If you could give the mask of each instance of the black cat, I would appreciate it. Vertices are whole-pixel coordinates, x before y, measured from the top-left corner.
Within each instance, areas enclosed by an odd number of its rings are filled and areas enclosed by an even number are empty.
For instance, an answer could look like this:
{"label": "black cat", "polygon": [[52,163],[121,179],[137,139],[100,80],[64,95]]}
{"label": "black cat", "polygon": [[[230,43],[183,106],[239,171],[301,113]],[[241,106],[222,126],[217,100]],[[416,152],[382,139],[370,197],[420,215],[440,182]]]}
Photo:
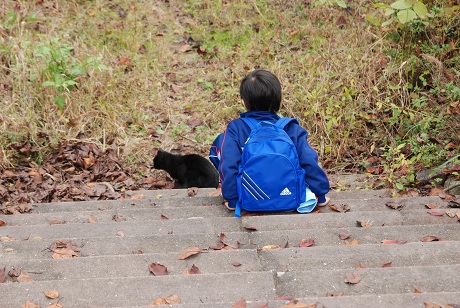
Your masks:
{"label": "black cat", "polygon": [[218,172],[211,162],[199,155],[195,154],[178,155],[170,153],[161,149],[159,149],[154,159],[154,168],[164,170],[175,180],[174,184],[176,189],[183,188],[196,187],[203,188],[210,187],[217,188],[219,184],[219,176]]}

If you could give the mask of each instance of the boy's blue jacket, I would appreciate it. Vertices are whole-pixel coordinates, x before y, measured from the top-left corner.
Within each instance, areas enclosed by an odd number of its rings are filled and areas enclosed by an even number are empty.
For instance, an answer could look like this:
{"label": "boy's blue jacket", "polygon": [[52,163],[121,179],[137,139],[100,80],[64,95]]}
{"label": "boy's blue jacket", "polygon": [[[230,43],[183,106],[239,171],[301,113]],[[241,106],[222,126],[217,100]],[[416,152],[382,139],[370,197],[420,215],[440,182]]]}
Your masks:
{"label": "boy's blue jacket", "polygon": [[[235,208],[238,199],[236,183],[236,179],[238,172],[238,168],[241,158],[242,150],[251,130],[241,118],[246,117],[252,117],[259,121],[268,121],[274,123],[280,118],[277,114],[269,111],[252,111],[240,114],[240,118],[232,120],[228,125],[224,133],[221,148],[221,158],[219,167],[219,171],[222,183],[222,194],[224,199],[228,201],[229,207]],[[318,164],[318,156],[315,150],[311,148],[307,141],[308,133],[305,129],[296,123],[290,123],[284,129],[293,142],[297,149],[301,167],[305,169],[306,173],[306,181],[311,191],[318,197],[318,203],[326,202],[325,195],[330,191],[329,181],[324,171]]]}

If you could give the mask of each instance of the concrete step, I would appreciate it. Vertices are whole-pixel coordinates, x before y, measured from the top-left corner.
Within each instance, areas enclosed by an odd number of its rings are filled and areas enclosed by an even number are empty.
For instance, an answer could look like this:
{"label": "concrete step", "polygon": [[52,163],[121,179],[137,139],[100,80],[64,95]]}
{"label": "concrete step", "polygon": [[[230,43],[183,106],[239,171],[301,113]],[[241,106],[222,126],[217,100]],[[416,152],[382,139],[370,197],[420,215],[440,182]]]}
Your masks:
{"label": "concrete step", "polygon": [[187,304],[207,302],[230,302],[237,298],[250,298],[254,300],[260,300],[276,298],[275,286],[272,272],[245,272],[241,273],[201,274],[177,276],[158,276],[90,279],[78,279],[51,281],[39,281],[15,283],[6,283],[0,284],[0,307],[21,307],[28,300],[43,307],[54,301],[46,298],[43,292],[47,290],[57,290],[60,295],[59,303],[66,307],[133,307],[141,305],[148,305],[158,297],[166,298],[171,295],[177,295],[183,304]]}
{"label": "concrete step", "polygon": [[[294,298],[311,297],[323,297],[330,293],[336,293],[343,292],[344,295],[361,295],[366,294],[370,295],[393,294],[407,294],[414,293],[416,289],[428,293],[453,292],[458,292],[459,282],[458,277],[452,273],[460,271],[460,264],[453,265],[443,265],[399,267],[346,269],[330,270],[303,269],[302,271],[282,272],[277,272],[276,276],[277,296],[289,296]],[[344,278],[351,273],[359,273],[361,280],[354,284],[346,283]]]}
{"label": "concrete step", "polygon": [[[44,307],[52,301],[44,297],[43,290],[56,289],[61,293],[60,303],[67,307],[120,307],[147,306],[159,296],[165,298],[172,294],[178,295],[183,303],[177,307],[230,307],[239,299],[246,299],[250,308],[266,303],[268,307],[279,307],[289,302],[278,298],[285,296],[322,307],[422,307],[424,300],[445,304],[457,299],[459,286],[455,274],[460,268],[460,224],[457,219],[446,216],[447,204],[439,197],[393,198],[385,191],[334,192],[329,195],[334,205],[347,204],[351,210],[341,214],[328,207],[321,208],[317,214],[279,213],[249,216],[237,220],[222,204],[222,198],[206,196],[215,189],[200,189],[195,197],[189,197],[186,190],[128,192],[128,198],[123,200],[56,203],[35,205],[31,214],[0,216],[7,226],[0,227],[0,269],[18,268],[31,277],[33,282],[12,283],[8,277],[8,281],[0,284],[0,307],[21,307],[28,299]],[[53,259],[49,246],[57,240],[70,240],[81,248],[78,259]],[[153,261],[168,267],[169,276],[153,276],[147,268]],[[201,247],[202,252],[184,260],[178,260],[180,252],[191,246]],[[354,285],[345,283],[344,276],[354,272],[360,273],[362,280]],[[401,210],[394,210],[384,204],[391,201],[405,204]],[[194,264],[202,273],[196,276],[183,273]],[[212,250],[222,243],[221,234],[225,234],[227,247],[223,250]],[[314,240],[312,247],[300,248],[300,242],[306,239]],[[405,244],[381,244],[385,240],[400,241]],[[343,291],[344,296],[328,298],[328,292],[336,294]],[[369,222],[371,227],[358,226],[357,221]],[[436,204],[438,208],[433,210],[427,209],[426,204]],[[427,211],[443,213],[443,217],[430,215]],[[427,236],[436,237],[434,242],[424,242]],[[424,293],[414,295],[415,289]],[[346,239],[341,239],[345,234],[350,236]],[[279,248],[267,247],[276,244]]]}

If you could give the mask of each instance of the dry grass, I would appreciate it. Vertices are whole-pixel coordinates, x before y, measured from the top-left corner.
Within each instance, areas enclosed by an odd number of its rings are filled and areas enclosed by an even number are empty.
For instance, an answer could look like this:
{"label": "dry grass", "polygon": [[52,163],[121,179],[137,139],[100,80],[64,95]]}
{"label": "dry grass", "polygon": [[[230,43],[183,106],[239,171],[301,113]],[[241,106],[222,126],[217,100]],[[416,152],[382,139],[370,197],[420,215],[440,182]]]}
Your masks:
{"label": "dry grass", "polygon": [[[407,84],[410,70],[428,70],[441,89],[448,83],[442,70],[449,69],[457,82],[460,73],[451,69],[457,63],[449,57],[450,64],[440,68],[436,56],[421,58],[422,65],[401,65],[403,59],[410,57],[412,52],[391,40],[383,31],[366,21],[365,15],[376,11],[371,2],[362,0],[351,3],[349,11],[333,6],[320,5],[318,1],[265,1],[259,0],[213,1],[209,0],[131,1],[76,0],[66,1],[19,1],[5,0],[0,6],[0,32],[1,108],[0,163],[3,167],[14,166],[25,161],[40,161],[62,140],[82,140],[96,143],[103,149],[113,144],[121,146],[123,159],[133,165],[151,161],[153,150],[160,147],[205,154],[214,137],[225,129],[226,123],[238,115],[241,106],[238,95],[239,82],[249,70],[259,67],[269,69],[278,75],[283,85],[284,95],[282,115],[297,117],[310,133],[310,141],[318,150],[322,160],[332,160],[330,171],[341,170],[348,164],[363,165],[373,148],[395,146],[402,142],[398,133],[406,134],[411,131],[420,134],[426,132],[406,126],[415,125],[411,120],[389,125],[390,120],[395,120],[395,109],[406,112],[412,110],[415,117],[423,117],[426,107],[422,110],[406,109],[413,99],[413,94],[403,89],[393,90],[389,87]],[[61,93],[54,87],[42,87],[50,72],[43,60],[34,55],[37,47],[54,38],[73,49],[69,57],[83,63],[90,57],[100,57],[107,70],[87,68],[87,74],[78,76],[78,88],[63,93],[66,99],[64,109],[60,110],[52,99]],[[435,131],[441,147],[450,142],[460,144],[458,115],[444,115]],[[28,141],[36,147],[37,151],[25,157],[18,152],[18,143]],[[446,100],[434,110],[442,112],[459,98],[445,95]],[[427,88],[417,94],[435,100]],[[391,57],[388,50],[394,50],[399,56]],[[441,160],[453,153],[444,151]],[[206,54],[200,55],[198,49]]]}

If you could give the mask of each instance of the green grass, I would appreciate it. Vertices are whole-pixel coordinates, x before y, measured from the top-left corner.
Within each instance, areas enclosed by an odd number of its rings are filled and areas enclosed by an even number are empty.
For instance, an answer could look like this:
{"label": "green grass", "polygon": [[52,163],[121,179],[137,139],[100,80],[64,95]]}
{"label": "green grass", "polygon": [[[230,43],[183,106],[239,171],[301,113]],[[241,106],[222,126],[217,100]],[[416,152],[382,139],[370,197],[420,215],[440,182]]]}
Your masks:
{"label": "green grass", "polygon": [[[346,10],[333,1],[265,0],[214,1],[210,0],[145,1],[101,0],[19,1],[5,0],[0,5],[0,96],[2,101],[0,119],[0,167],[5,168],[41,162],[63,140],[78,140],[98,143],[103,149],[115,144],[122,147],[121,158],[130,165],[150,163],[154,149],[160,146],[166,149],[187,147],[187,151],[205,154],[213,139],[243,109],[238,94],[239,81],[250,71],[258,67],[270,70],[279,76],[283,86],[282,115],[296,117],[309,131],[311,144],[318,150],[322,162],[328,160],[327,172],[366,171],[368,157],[375,156],[390,185],[413,184],[410,174],[425,166],[439,164],[458,154],[460,142],[459,98],[459,20],[457,7],[449,7],[449,1],[431,1],[428,7],[436,12],[448,8],[458,14],[435,13],[431,19],[402,25],[394,22],[385,28],[374,25],[387,20],[370,1],[350,1]],[[59,57],[38,56],[39,46],[46,46],[54,42],[53,50],[67,50]],[[33,155],[22,155],[15,145],[26,141],[38,149]],[[191,118],[201,121],[202,125],[193,128],[187,123]],[[406,179],[400,171],[407,168],[411,171]]]}

